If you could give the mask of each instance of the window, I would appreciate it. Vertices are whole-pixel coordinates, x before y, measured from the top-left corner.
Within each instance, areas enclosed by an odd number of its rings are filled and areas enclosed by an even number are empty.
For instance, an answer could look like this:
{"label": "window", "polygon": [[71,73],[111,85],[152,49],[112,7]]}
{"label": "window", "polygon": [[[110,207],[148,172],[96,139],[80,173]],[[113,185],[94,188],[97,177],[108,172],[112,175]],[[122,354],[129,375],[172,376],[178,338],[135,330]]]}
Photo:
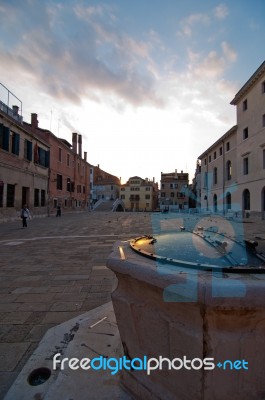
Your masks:
{"label": "window", "polygon": [[34,207],[38,207],[39,205],[39,189],[34,189]]}
{"label": "window", "polygon": [[83,194],[87,193],[86,192],[86,188],[87,187],[83,186]]}
{"label": "window", "polygon": [[19,149],[20,139],[20,135],[14,132],[12,132],[12,143],[11,152],[16,155],[19,155]]}
{"label": "window", "polygon": [[226,209],[227,211],[231,209],[231,193],[229,192],[227,192],[226,197]]}
{"label": "window", "polygon": [[264,95],[265,91],[265,81],[263,81],[262,84],[262,92]]}
{"label": "window", "polygon": [[174,197],[174,192],[171,192],[170,197],[174,198],[172,197]]}
{"label": "window", "polygon": [[81,185],[77,185],[77,193],[81,193]]}
{"label": "window", "polygon": [[6,207],[14,207],[15,193],[15,185],[9,184],[7,184]]}
{"label": "window", "polygon": [[247,100],[246,98],[243,102],[243,111],[246,111],[248,107]]}
{"label": "window", "polygon": [[214,161],[216,158],[216,150],[214,153]]}
{"label": "window", "polygon": [[165,194],[165,192],[161,192],[161,197],[164,197],[162,198],[166,197]]}
{"label": "window", "polygon": [[217,184],[217,167],[215,167],[213,171],[213,176],[214,184]]}
{"label": "window", "polygon": [[29,161],[32,161],[32,142],[26,139],[25,138],[24,147],[24,158]]}
{"label": "window", "polygon": [[205,158],[204,161],[204,165],[207,165],[207,158]]}
{"label": "window", "polygon": [[60,148],[59,147],[58,152],[59,150],[58,157],[59,162],[62,162],[62,149]]}
{"label": "window", "polygon": [[9,140],[10,132],[9,128],[6,127],[2,124],[0,124],[0,148],[2,148],[4,150],[9,151]]}
{"label": "window", "polygon": [[165,184],[163,183],[162,182],[161,188],[164,189],[165,188]]}
{"label": "window", "polygon": [[145,197],[145,199],[150,199],[150,195],[148,194],[146,194]]}
{"label": "window", "polygon": [[248,189],[245,189],[243,192],[243,210],[250,210],[250,193]]}
{"label": "window", "polygon": [[231,162],[229,159],[226,164],[226,178],[227,180],[231,180],[232,175],[232,171]]}
{"label": "window", "polygon": [[41,207],[44,207],[45,205],[45,190],[41,190]]}
{"label": "window", "polygon": [[263,169],[265,169],[265,149],[263,149]]}
{"label": "window", "polygon": [[221,156],[223,152],[223,150],[221,146],[219,149],[219,155]]}
{"label": "window", "polygon": [[246,127],[245,129],[244,127],[243,134],[243,140],[247,139],[248,137],[248,127]]}
{"label": "window", "polygon": [[209,155],[209,164],[211,161],[211,155]]}
{"label": "window", "polygon": [[121,199],[125,199],[125,195],[123,195],[125,194],[121,195]]}
{"label": "window", "polygon": [[226,145],[226,151],[229,151],[230,149],[230,142],[227,142]]}
{"label": "window", "polygon": [[125,191],[125,188],[122,188],[119,190],[124,191]]}
{"label": "window", "polygon": [[243,160],[243,173],[244,175],[248,175],[249,171],[249,161],[248,157],[245,157]]}
{"label": "window", "polygon": [[35,157],[35,162],[44,167],[49,167],[49,151],[46,151],[40,147],[37,146],[37,157]]}
{"label": "window", "polygon": [[265,114],[263,114],[262,119],[262,127],[265,127]]}
{"label": "window", "polygon": [[57,175],[57,188],[58,190],[62,190],[62,175],[58,174]]}
{"label": "window", "polygon": [[146,191],[150,191],[152,189],[150,187],[146,187],[145,189]]}

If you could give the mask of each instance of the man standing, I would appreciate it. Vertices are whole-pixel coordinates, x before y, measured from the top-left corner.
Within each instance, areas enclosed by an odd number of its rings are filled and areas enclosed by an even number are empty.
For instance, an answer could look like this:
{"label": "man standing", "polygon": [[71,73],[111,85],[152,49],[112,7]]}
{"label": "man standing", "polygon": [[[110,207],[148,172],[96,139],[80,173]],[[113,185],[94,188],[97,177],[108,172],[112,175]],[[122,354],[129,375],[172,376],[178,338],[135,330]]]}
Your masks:
{"label": "man standing", "polygon": [[30,214],[29,209],[28,209],[26,204],[25,204],[22,209],[21,211],[22,225],[23,229],[25,227],[27,227],[27,218],[31,217],[30,216]]}

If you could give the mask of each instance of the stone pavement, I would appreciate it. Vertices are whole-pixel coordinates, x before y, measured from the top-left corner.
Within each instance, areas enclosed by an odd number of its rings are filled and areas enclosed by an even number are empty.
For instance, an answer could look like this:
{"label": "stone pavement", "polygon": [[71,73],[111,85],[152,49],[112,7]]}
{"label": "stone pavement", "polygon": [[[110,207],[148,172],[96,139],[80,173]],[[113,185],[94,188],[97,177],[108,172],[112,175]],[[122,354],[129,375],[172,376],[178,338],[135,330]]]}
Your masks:
{"label": "stone pavement", "polygon": [[[116,282],[113,273],[105,267],[106,259],[110,253],[114,242],[120,239],[124,240],[144,234],[152,234],[151,221],[151,215],[147,213],[87,213],[66,214],[59,218],[53,217],[30,220],[27,229],[21,229],[21,221],[9,222],[0,224],[0,371],[0,398],[1,400],[49,328],[79,316],[109,301],[111,292]],[[265,254],[265,222],[257,218],[251,218],[243,222],[246,238],[259,241],[258,249]],[[170,220],[172,214],[168,214],[163,217]],[[196,215],[198,219],[207,217]]]}
{"label": "stone pavement", "polygon": [[21,220],[0,224],[0,249],[1,253],[0,262],[0,399],[2,399],[47,330],[52,327],[82,314],[109,301],[115,278],[113,273],[105,267],[106,259],[110,253],[114,242],[120,239],[125,240],[143,234],[150,234],[150,215],[143,213],[84,213],[63,214],[61,218],[51,217],[31,219],[28,223],[28,228],[22,229]]}

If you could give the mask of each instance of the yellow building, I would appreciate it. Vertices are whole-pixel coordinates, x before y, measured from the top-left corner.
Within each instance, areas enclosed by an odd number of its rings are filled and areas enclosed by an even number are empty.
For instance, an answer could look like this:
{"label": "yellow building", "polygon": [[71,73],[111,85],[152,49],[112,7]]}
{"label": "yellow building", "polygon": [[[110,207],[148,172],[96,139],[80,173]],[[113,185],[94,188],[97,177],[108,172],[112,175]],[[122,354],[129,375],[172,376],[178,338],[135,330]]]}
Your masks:
{"label": "yellow building", "polygon": [[143,179],[139,177],[135,176],[130,178],[126,184],[121,185],[120,192],[120,198],[123,202],[125,206],[125,210],[130,211],[153,211],[157,209],[158,205],[158,184],[154,182],[154,178],[152,181],[148,179]]}

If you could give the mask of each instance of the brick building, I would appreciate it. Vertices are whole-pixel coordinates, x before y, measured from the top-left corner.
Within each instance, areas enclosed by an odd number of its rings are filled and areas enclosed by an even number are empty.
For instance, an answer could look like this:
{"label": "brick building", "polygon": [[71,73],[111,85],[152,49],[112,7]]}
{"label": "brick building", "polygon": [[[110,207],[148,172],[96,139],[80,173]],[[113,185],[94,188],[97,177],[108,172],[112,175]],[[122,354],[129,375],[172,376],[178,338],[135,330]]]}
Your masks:
{"label": "brick building", "polygon": [[175,172],[169,173],[165,173],[161,172],[161,180],[160,203],[160,209],[168,208],[171,210],[175,210],[184,209],[188,208],[189,204],[189,173],[183,173],[183,171],[179,172],[176,169]]}
{"label": "brick building", "polygon": [[119,198],[120,184],[120,179],[117,177],[101,169],[98,164],[98,166],[93,166],[93,203],[101,199],[110,200],[115,200]]}
{"label": "brick building", "polygon": [[90,166],[87,160],[87,152],[84,153],[84,158],[82,158],[82,136],[76,133],[72,133],[72,145],[67,140],[56,137],[53,133],[46,129],[43,129],[38,126],[38,116],[34,112],[31,116],[31,123],[26,125],[29,130],[37,137],[42,139],[49,143],[50,149],[50,164],[48,192],[49,213],[55,212],[58,205],[65,211],[76,210],[83,210],[89,208],[90,186]]}
{"label": "brick building", "polygon": [[36,137],[27,127],[23,122],[22,115],[19,114],[19,106],[14,106],[11,108],[0,100],[0,221],[17,218],[23,205],[27,204],[30,210],[33,215],[47,215],[48,195],[49,161],[50,150],[49,145],[44,138]]}

